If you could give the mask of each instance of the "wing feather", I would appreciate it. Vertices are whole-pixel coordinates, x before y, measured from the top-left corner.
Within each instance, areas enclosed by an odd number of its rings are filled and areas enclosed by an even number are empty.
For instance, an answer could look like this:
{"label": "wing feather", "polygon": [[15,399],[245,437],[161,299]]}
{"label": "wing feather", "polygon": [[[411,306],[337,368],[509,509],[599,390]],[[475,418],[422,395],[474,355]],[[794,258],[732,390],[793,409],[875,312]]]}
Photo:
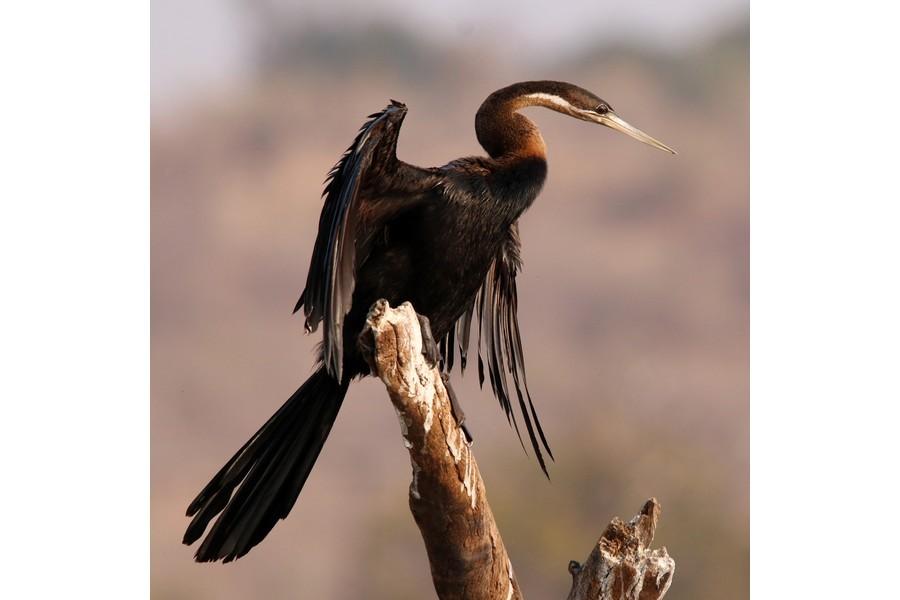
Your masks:
{"label": "wing feather", "polygon": [[[529,391],[525,371],[524,353],[517,316],[518,301],[515,277],[521,268],[518,228],[515,224],[510,228],[508,236],[490,268],[480,290],[467,310],[456,322],[454,334],[446,336],[444,342],[448,346],[455,341],[458,347],[461,371],[465,370],[472,322],[476,312],[479,320],[477,346],[479,382],[483,387],[486,372],[492,390],[506,416],[522,442],[508,378],[511,377],[518,409],[541,468],[547,475],[547,468],[543,455],[544,450],[552,460],[553,455],[542,428]],[[444,368],[452,370],[452,360],[448,360]]]}
{"label": "wing feather", "polygon": [[293,311],[304,309],[306,330],[311,333],[324,320],[323,347],[323,360],[329,374],[341,381],[343,362],[343,320],[351,307],[357,263],[365,258],[365,245],[371,237],[371,230],[378,225],[372,207],[380,202],[377,192],[387,190],[391,181],[406,165],[396,159],[396,145],[400,127],[407,111],[406,106],[393,100],[383,111],[370,115],[352,144],[328,174],[323,194],[324,203],[319,222],[319,228],[305,288]]}

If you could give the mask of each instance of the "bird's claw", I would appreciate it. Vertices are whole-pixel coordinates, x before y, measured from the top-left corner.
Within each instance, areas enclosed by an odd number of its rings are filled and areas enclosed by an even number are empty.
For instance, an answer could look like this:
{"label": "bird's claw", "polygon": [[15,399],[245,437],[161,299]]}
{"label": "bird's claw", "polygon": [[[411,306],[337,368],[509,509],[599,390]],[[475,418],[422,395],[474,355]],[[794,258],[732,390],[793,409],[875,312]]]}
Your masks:
{"label": "bird's claw", "polygon": [[430,326],[430,322],[426,316],[422,315],[417,315],[419,320],[423,344],[422,353],[431,368],[435,366],[439,363],[441,357],[439,345],[434,339]]}

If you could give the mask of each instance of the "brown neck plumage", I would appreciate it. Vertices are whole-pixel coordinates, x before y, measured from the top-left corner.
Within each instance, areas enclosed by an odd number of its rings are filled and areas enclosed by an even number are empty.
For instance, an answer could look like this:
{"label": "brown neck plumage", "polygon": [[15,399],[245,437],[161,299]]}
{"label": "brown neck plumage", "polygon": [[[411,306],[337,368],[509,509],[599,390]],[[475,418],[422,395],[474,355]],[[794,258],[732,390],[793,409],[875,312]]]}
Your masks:
{"label": "brown neck plumage", "polygon": [[483,102],[476,115],[475,126],[478,141],[491,158],[512,157],[546,157],[546,145],[535,123],[517,111],[523,108],[542,104],[538,98],[528,97],[529,92],[512,86],[494,93]]}
{"label": "brown neck plumage", "polygon": [[475,127],[478,141],[493,159],[508,156],[546,158],[546,146],[537,126],[529,119],[516,111],[531,106],[543,106],[559,112],[568,112],[567,108],[553,99],[558,96],[560,84],[556,82],[534,81],[514,84],[493,93],[483,102],[476,115]]}

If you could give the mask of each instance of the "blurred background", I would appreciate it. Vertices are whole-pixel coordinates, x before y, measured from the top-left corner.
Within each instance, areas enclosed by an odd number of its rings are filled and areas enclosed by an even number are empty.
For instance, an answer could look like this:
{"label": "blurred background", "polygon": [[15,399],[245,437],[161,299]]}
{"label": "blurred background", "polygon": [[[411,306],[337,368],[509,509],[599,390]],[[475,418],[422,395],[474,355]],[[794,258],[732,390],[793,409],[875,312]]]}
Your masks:
{"label": "blurred background", "polygon": [[474,372],[455,384],[477,442],[475,448],[489,497],[524,592],[530,598],[563,598],[571,585],[566,562],[584,559],[611,516],[631,517],[649,495],[658,497],[664,509],[656,544],[667,546],[678,566],[669,599],[741,599],[749,595],[748,479],[748,8],[744,0],[524,3],[511,1],[407,4],[397,1],[264,2],[155,0],[152,5],[151,262],[152,374],[152,598],[161,599],[304,598],[428,598],[434,595],[424,548],[406,503],[411,470],[393,411],[379,381],[355,384],[321,457],[290,517],[250,554],[230,565],[192,563],[193,549],[181,545],[187,504],[207,480],[312,371],[314,343],[291,312],[305,279],[319,212],[322,181],[366,117],[395,97],[409,106],[397,153],[408,162],[431,167],[463,155],[482,154],[473,132],[474,112],[489,92],[520,79],[558,79],[576,83],[607,99],[624,118],[680,151],[675,158],[617,134],[543,109],[528,109],[548,144],[550,174],[543,193],[520,222],[526,268],[518,279],[522,327],[531,389],[557,459],[547,482],[532,457],[526,457],[489,391],[479,391]]}

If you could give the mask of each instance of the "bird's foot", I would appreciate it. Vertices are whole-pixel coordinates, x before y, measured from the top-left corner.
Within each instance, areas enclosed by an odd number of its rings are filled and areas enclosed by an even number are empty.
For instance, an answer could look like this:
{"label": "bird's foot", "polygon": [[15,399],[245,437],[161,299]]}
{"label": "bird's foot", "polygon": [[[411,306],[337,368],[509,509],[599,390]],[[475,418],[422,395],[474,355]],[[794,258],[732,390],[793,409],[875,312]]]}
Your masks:
{"label": "bird's foot", "polygon": [[466,439],[467,444],[471,446],[474,442],[474,438],[465,423],[465,414],[462,409],[457,396],[450,383],[448,373],[441,373],[441,377],[448,395],[451,406],[451,410],[456,420],[458,425],[463,432]]}
{"label": "bird's foot", "polygon": [[441,357],[439,346],[435,340],[432,333],[429,320],[425,315],[417,314],[422,335],[423,344],[422,353],[428,363],[432,367],[436,366],[439,362]]}

